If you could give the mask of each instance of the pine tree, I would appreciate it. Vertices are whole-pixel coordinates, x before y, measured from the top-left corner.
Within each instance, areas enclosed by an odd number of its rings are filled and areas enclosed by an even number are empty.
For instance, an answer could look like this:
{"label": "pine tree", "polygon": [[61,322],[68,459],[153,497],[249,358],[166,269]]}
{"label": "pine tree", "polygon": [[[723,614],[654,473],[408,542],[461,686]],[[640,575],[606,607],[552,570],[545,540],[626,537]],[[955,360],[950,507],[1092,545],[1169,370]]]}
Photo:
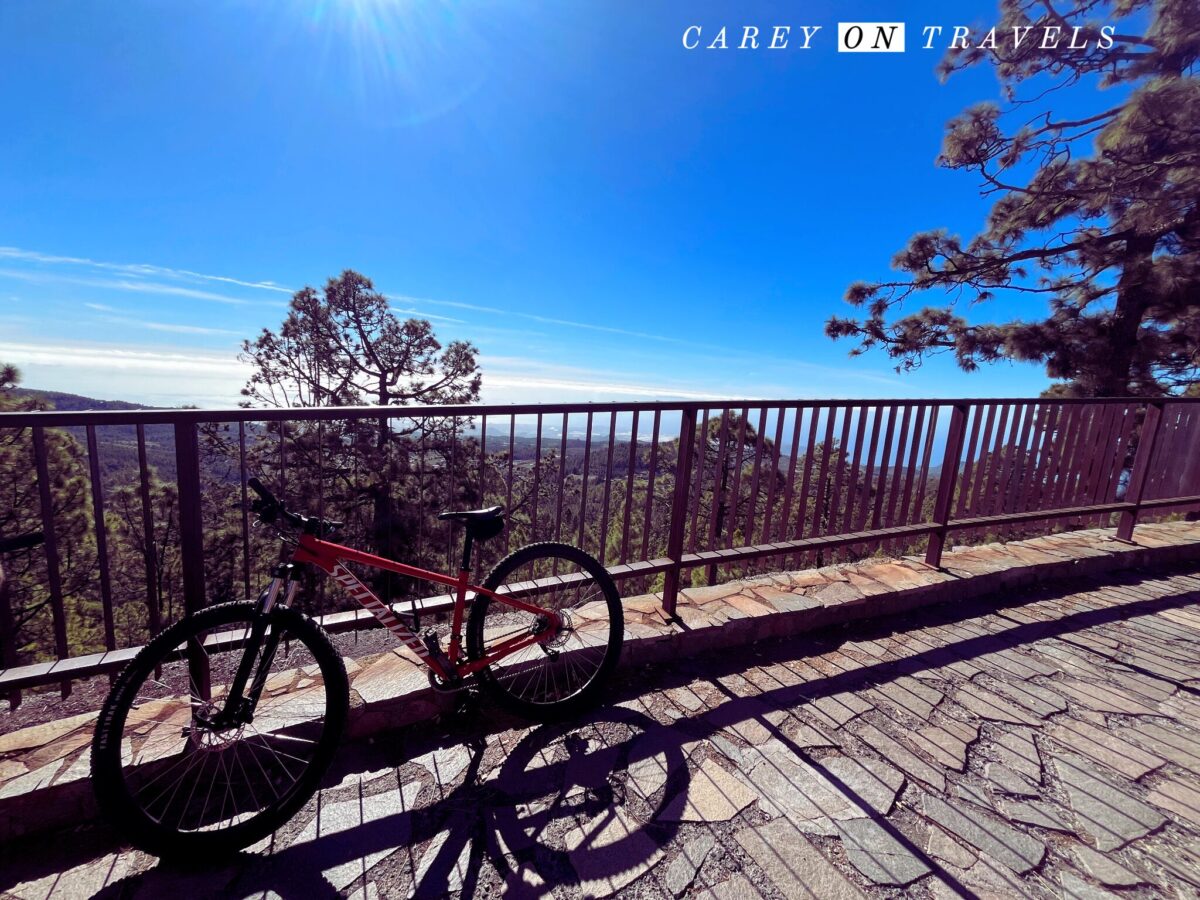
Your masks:
{"label": "pine tree", "polygon": [[[881,347],[906,370],[932,354],[950,352],[963,370],[1004,359],[1043,363],[1056,392],[1083,396],[1162,395],[1184,391],[1200,373],[1200,87],[1195,68],[1200,48],[1200,4],[1175,0],[1076,0],[1063,6],[1038,0],[1003,0],[994,49],[983,32],[972,35],[970,50],[951,50],[941,65],[943,75],[990,62],[1000,80],[1006,105],[988,102],[972,106],[948,124],[938,165],[978,175],[983,195],[995,197],[984,231],[967,241],[941,230],[918,232],[891,262],[902,275],[897,280],[851,284],[845,299],[867,312],[863,320],[832,317],[825,327],[830,338],[856,338],[855,354]],[[965,318],[962,308],[988,303],[994,307],[1018,296],[1044,298],[1049,307],[1043,319],[981,323]],[[1093,110],[1067,118],[1056,116],[1050,106],[1060,91],[1070,91],[1072,103],[1094,99]],[[900,315],[904,302],[929,289],[947,293],[947,303]],[[1058,48],[1043,49],[1045,28],[1058,28]],[[1024,41],[1014,49],[1013,29],[1029,28]],[[1108,41],[1100,32],[1105,23],[1117,28]],[[1069,50],[1070,37],[1087,49]],[[1087,88],[1110,90],[1086,95]]]}

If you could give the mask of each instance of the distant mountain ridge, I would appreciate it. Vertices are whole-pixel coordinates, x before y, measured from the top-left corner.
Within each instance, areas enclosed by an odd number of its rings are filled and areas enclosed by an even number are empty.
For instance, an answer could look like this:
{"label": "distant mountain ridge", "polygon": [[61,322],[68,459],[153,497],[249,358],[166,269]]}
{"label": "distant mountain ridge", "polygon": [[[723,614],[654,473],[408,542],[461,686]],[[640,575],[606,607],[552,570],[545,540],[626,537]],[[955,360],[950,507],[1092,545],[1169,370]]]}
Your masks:
{"label": "distant mountain ridge", "polygon": [[100,411],[153,409],[158,408],[130,402],[117,400],[104,400],[63,392],[26,388],[16,388],[10,392],[14,397],[41,399],[52,405],[54,409],[64,411]]}

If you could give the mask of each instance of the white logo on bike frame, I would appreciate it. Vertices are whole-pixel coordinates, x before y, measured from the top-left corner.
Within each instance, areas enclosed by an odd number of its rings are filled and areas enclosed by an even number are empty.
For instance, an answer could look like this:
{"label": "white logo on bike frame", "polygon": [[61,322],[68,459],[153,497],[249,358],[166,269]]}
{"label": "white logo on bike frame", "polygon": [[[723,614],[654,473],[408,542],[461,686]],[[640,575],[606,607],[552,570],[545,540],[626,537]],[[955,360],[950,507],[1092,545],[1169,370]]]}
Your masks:
{"label": "white logo on bike frame", "polygon": [[427,649],[419,637],[396,616],[388,605],[384,603],[364,584],[352,573],[339,563],[332,569],[331,576],[340,583],[352,597],[365,607],[388,629],[399,638],[404,645],[418,654],[423,660],[428,661],[430,657]]}

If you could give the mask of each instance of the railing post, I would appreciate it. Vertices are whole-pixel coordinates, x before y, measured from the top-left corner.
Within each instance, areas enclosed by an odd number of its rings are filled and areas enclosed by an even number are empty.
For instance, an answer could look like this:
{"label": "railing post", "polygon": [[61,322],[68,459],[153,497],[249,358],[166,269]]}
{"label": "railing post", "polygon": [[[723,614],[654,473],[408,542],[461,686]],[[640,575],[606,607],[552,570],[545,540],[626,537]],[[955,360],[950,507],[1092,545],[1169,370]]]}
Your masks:
{"label": "railing post", "polygon": [[[52,624],[55,644],[56,658],[61,661],[69,656],[64,598],[60,567],[60,559],[48,467],[48,453],[44,429],[35,425],[32,430],[35,469],[37,476],[42,529],[44,534],[48,584],[52,614]],[[60,683],[61,696],[65,699],[71,692],[71,680],[65,680]]]}
{"label": "railing post", "polygon": [[[206,592],[198,435],[197,423],[193,421],[177,421],[174,426],[180,527],[180,540],[184,609],[186,614],[193,614],[204,608]],[[209,677],[207,656],[201,647],[188,645],[189,670],[193,685],[200,698],[207,700],[209,695]]]}
{"label": "railing post", "polygon": [[681,562],[688,502],[690,495],[696,424],[697,408],[684,408],[681,415],[679,449],[668,540],[667,557],[671,562],[671,566],[664,575],[663,606],[668,616],[674,617],[681,573]]}
{"label": "railing post", "polygon": [[[16,666],[18,658],[15,641],[16,637],[10,599],[9,591],[0,559],[0,668],[11,668]],[[21,693],[18,689],[10,692],[6,695],[10,705],[10,710],[15,710],[21,702]]]}
{"label": "railing post", "polygon": [[951,507],[958,476],[967,412],[966,404],[953,405],[939,481],[939,485],[933,512],[933,522],[939,528],[930,535],[925,562],[932,567],[939,568],[947,533]]}
{"label": "railing post", "polygon": [[1123,500],[1134,505],[1134,509],[1121,512],[1116,535],[1118,540],[1128,542],[1132,541],[1132,532],[1138,517],[1143,490],[1148,473],[1151,460],[1159,434],[1164,405],[1162,401],[1153,401],[1147,404],[1146,414],[1141,431],[1129,483]]}

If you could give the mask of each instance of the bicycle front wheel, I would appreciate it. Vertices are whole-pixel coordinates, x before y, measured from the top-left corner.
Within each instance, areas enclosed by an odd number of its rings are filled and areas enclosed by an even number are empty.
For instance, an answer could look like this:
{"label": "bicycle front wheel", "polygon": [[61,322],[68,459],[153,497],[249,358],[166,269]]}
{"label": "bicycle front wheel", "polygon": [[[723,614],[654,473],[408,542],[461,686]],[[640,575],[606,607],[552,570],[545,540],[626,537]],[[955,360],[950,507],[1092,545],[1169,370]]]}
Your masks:
{"label": "bicycle front wheel", "polygon": [[159,856],[231,852],[266,836],[296,813],[315,791],[334,754],[348,713],[348,683],[343,661],[319,626],[295,610],[279,606],[269,614],[269,629],[254,661],[253,672],[263,669],[265,650],[278,638],[273,658],[266,665],[264,686],[250,721],[228,727],[213,724],[244,654],[256,613],[254,603],[228,603],[205,609],[171,626],[143,648],[116,680],[98,718],[91,759],[94,788],[102,812],[134,844]]}
{"label": "bicycle front wheel", "polygon": [[[557,612],[564,626],[546,642],[531,645],[500,658],[479,672],[480,682],[499,704],[523,717],[544,720],[571,715],[593,702],[618,660],[623,638],[623,620],[620,596],[611,576],[598,561],[577,547],[547,541],[522,547],[501,561],[486,579],[482,587],[501,595],[510,594],[537,608]],[[483,659],[506,641],[541,630],[544,617],[483,594],[474,598],[467,626],[468,651],[472,659]]]}

